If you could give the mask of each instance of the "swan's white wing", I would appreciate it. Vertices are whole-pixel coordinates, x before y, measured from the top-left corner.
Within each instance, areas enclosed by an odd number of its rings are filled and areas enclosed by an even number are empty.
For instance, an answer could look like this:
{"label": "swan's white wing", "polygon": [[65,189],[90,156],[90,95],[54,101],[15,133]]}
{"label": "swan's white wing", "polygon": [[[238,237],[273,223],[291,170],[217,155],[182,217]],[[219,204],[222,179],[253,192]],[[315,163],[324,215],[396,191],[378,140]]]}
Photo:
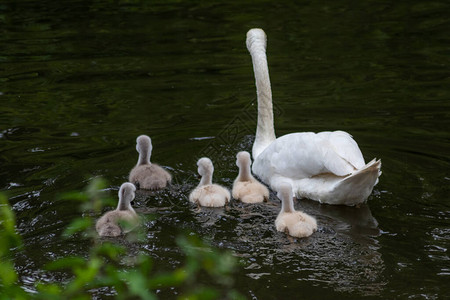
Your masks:
{"label": "swan's white wing", "polygon": [[[350,136],[343,132],[325,132],[318,134],[307,132],[305,133],[295,133],[286,135],[279,138],[273,142],[258,156],[253,165],[253,170],[263,181],[268,182],[271,177],[275,175],[280,175],[294,180],[312,177],[320,174],[331,173],[340,176],[345,176],[353,172],[355,168],[354,164],[359,165],[362,159],[362,155],[358,157],[359,148]],[[354,149],[355,145],[357,150]]]}
{"label": "swan's white wing", "polygon": [[334,152],[331,158],[332,161],[326,163],[333,163],[337,159],[333,156],[336,154],[353,166],[355,169],[359,169],[365,166],[364,158],[357,144],[354,140],[351,135],[346,132],[342,131],[336,131],[332,132],[321,132],[316,135],[328,141],[333,152]]}

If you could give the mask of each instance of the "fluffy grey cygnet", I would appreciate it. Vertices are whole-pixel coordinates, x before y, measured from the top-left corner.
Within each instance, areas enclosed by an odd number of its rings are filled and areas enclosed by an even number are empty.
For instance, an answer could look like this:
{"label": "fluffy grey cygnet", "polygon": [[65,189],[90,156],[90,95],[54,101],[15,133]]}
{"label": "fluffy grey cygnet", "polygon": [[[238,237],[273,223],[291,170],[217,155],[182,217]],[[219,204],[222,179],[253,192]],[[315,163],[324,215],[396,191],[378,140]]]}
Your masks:
{"label": "fluffy grey cygnet", "polygon": [[[111,237],[116,237],[131,230],[134,227],[138,225],[139,220],[138,216],[132,207],[131,204],[135,196],[135,192],[136,188],[132,183],[123,183],[120,188],[118,193],[119,199],[117,208],[104,214],[96,223],[96,230],[100,236]],[[128,226],[128,230],[124,229],[120,226],[119,222],[126,222]]]}
{"label": "fluffy grey cygnet", "polygon": [[235,180],[233,185],[232,194],[233,198],[241,201],[245,203],[252,203],[267,202],[269,198],[269,192],[266,186],[262,184],[253,177],[251,173],[251,160],[250,155],[247,151],[242,151],[237,154],[236,164],[239,168],[239,175]]}
{"label": "fluffy grey cygnet", "polygon": [[142,189],[151,190],[155,190],[165,188],[167,184],[171,182],[171,177],[170,173],[158,165],[150,162],[152,147],[151,138],[145,135],[140,135],[136,141],[136,149],[139,154],[138,164],[130,171],[129,181],[135,184],[138,188]]}
{"label": "fluffy grey cygnet", "polygon": [[229,190],[217,184],[212,184],[212,179],[214,168],[212,162],[209,158],[204,157],[199,159],[197,163],[198,167],[198,172],[202,177],[200,182],[198,186],[193,190],[189,196],[189,201],[195,203],[200,206],[213,207],[221,207],[226,205],[230,200],[231,196]]}

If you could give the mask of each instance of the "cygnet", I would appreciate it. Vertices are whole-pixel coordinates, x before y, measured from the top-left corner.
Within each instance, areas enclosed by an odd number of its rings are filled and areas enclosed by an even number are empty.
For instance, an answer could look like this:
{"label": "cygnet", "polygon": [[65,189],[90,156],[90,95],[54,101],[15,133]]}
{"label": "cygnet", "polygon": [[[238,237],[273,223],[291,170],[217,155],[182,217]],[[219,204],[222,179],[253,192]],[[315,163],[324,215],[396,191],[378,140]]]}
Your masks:
{"label": "cygnet", "polygon": [[250,203],[267,202],[269,198],[269,192],[266,186],[262,184],[253,177],[250,170],[251,164],[251,160],[250,155],[247,151],[242,151],[237,154],[236,164],[239,168],[239,172],[238,176],[235,180],[233,185],[232,194],[233,198],[240,200],[245,203]]}
{"label": "cygnet", "polygon": [[316,219],[303,212],[294,210],[292,186],[288,183],[284,182],[279,185],[279,191],[278,196],[281,200],[282,203],[281,210],[275,221],[276,229],[281,232],[284,232],[291,236],[300,238],[307,237],[313,234],[313,232],[317,230],[317,224]]}
{"label": "cygnet", "polygon": [[[118,193],[119,199],[117,208],[104,214],[96,223],[96,229],[99,235],[109,237],[115,237],[119,236],[124,233],[129,232],[133,228],[138,225],[139,220],[138,216],[131,205],[131,201],[133,201],[135,196],[136,187],[131,183],[126,182],[122,184]],[[123,222],[127,223],[127,229],[121,228],[120,222]]]}
{"label": "cygnet", "polygon": [[167,184],[171,182],[171,177],[170,173],[158,165],[150,162],[152,147],[151,138],[145,135],[140,135],[136,141],[136,149],[139,154],[138,164],[130,171],[129,181],[134,184],[141,189],[151,190],[155,190],[165,188]]}
{"label": "cygnet", "polygon": [[231,196],[229,190],[217,184],[212,184],[212,179],[214,168],[212,162],[209,158],[204,157],[199,159],[197,163],[198,168],[198,172],[202,177],[200,182],[198,186],[193,190],[189,196],[189,200],[194,203],[200,206],[213,207],[221,207],[226,205],[230,200]]}

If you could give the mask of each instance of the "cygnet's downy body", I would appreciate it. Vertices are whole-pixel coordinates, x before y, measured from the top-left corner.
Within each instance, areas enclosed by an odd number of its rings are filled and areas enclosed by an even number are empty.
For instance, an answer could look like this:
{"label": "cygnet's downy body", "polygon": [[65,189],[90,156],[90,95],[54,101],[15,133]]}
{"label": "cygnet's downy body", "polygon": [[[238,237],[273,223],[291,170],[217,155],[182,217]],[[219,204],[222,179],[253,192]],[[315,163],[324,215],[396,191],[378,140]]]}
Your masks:
{"label": "cygnet's downy body", "polygon": [[237,199],[245,203],[252,203],[267,202],[269,198],[269,192],[266,186],[262,184],[253,177],[251,173],[251,160],[250,155],[247,151],[242,151],[237,154],[236,164],[239,168],[239,175],[235,180],[233,185],[232,194],[233,198]]}
{"label": "cygnet's downy body", "polygon": [[134,184],[141,189],[151,190],[155,190],[165,188],[167,184],[171,182],[171,177],[170,173],[158,165],[150,162],[152,147],[151,138],[145,135],[142,135],[137,138],[136,143],[136,149],[139,154],[138,164],[130,171],[129,181]]}
{"label": "cygnet's downy body", "polygon": [[200,206],[213,207],[222,207],[226,205],[230,200],[231,196],[229,190],[217,184],[212,184],[212,178],[214,170],[213,164],[209,158],[204,157],[204,158],[199,159],[197,163],[198,167],[198,172],[202,177],[200,182],[198,186],[193,190],[189,196],[189,200],[194,203]]}
{"label": "cygnet's downy body", "polygon": [[[96,230],[100,236],[111,237],[116,237],[128,232],[138,225],[139,221],[139,217],[134,210],[131,205],[131,201],[134,201],[136,187],[130,183],[123,183],[120,188],[118,195],[119,199],[117,208],[104,214],[96,223]],[[119,223],[123,223],[122,225]]]}
{"label": "cygnet's downy body", "polygon": [[300,238],[307,237],[313,234],[317,229],[317,223],[315,218],[305,213],[294,209],[293,199],[293,195],[292,186],[288,183],[281,183],[279,186],[279,191],[278,196],[281,200],[282,204],[281,210],[275,221],[276,229],[281,232],[284,232],[291,236]]}

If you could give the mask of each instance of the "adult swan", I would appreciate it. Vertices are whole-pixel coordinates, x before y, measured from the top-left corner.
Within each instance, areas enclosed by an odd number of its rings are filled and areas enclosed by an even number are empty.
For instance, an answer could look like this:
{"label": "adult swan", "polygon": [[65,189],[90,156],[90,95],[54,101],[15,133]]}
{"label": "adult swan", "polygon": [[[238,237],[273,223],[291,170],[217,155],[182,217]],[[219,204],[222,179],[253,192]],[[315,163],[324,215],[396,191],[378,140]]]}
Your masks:
{"label": "adult swan", "polygon": [[258,110],[258,115],[256,135],[252,150],[254,162],[251,170],[273,189],[278,191],[281,183],[286,182],[290,183],[297,198],[307,198],[330,204],[337,204],[353,206],[365,202],[377,182],[380,175],[381,160],[374,160],[366,164],[358,146],[349,133],[341,131],[313,133],[309,132],[294,133],[285,135],[276,139],[274,130],[273,117],[272,97],[266,53],[266,35],[262,29],[250,29],[247,34],[246,44],[252,58],[257,90]]}

